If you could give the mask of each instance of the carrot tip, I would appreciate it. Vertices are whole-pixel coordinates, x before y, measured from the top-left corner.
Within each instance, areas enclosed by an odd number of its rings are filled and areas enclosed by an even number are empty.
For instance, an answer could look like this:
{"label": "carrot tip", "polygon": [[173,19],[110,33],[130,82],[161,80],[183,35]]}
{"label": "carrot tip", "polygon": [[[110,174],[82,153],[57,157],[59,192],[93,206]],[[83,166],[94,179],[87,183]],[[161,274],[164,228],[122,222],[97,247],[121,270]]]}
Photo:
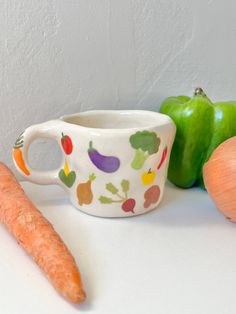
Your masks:
{"label": "carrot tip", "polygon": [[86,299],[86,295],[82,285],[80,273],[75,261],[70,252],[58,234],[50,223],[34,205],[26,195],[16,178],[7,166],[0,162],[0,220],[14,236],[19,244],[24,248],[38,265],[45,273],[56,290],[68,300],[73,303],[81,303]]}
{"label": "carrot tip", "polygon": [[71,296],[67,295],[66,298],[71,302],[75,304],[79,304],[83,303],[86,299],[86,294],[84,290],[82,290],[75,296],[76,295]]}

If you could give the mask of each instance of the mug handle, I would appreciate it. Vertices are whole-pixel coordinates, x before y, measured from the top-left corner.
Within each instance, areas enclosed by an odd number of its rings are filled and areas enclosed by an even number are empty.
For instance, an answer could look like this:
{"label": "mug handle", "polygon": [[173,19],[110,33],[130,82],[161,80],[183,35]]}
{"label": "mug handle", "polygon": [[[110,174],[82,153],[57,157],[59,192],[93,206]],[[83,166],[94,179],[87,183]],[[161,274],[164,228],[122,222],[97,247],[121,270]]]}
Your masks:
{"label": "mug handle", "polygon": [[59,144],[63,127],[64,123],[59,120],[52,120],[47,122],[39,124],[34,125],[27,128],[17,139],[13,148],[12,155],[15,166],[19,173],[25,178],[29,181],[39,184],[46,185],[53,184],[57,184],[63,186],[58,178],[58,174],[61,168],[50,171],[39,171],[32,168],[31,167],[28,162],[28,150],[30,145],[35,139],[40,138],[46,138],[56,140]]}

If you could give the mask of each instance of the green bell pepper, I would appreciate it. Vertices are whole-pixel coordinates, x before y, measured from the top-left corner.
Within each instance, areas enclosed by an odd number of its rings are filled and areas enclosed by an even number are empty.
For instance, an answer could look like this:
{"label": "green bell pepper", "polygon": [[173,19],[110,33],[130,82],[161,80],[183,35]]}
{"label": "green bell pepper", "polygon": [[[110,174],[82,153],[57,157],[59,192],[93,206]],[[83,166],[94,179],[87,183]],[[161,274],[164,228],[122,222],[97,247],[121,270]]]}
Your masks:
{"label": "green bell pepper", "polygon": [[177,130],[175,141],[172,149],[168,174],[168,179],[177,186],[184,188],[188,188],[195,185],[199,185],[204,188],[204,184],[202,176],[202,169],[204,164],[210,157],[215,148],[221,143],[227,139],[236,135],[236,101],[222,102],[212,103],[201,88],[196,88],[193,99],[186,96],[169,97],[161,104],[160,112],[169,115],[176,124]]}

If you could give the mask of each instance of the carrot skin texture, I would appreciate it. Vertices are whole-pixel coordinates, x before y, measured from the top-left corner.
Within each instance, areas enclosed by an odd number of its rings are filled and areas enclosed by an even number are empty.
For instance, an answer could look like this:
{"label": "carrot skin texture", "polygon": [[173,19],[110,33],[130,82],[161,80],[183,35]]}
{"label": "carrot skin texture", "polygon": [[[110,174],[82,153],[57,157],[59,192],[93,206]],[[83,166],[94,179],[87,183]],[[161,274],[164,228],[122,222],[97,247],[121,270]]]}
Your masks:
{"label": "carrot skin texture", "polygon": [[60,294],[73,303],[80,303],[84,301],[86,297],[83,287],[79,270],[73,257],[64,243],[56,232],[53,227],[28,198],[13,174],[4,164],[0,162],[0,220],[14,236],[19,244],[23,247],[45,273],[52,284]]}

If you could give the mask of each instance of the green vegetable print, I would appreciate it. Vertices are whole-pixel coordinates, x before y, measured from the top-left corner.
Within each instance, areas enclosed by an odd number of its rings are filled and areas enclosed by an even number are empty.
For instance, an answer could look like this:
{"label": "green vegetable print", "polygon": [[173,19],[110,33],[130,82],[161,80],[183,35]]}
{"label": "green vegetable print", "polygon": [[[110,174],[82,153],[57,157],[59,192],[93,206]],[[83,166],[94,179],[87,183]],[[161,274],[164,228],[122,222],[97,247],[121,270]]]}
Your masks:
{"label": "green vegetable print", "polygon": [[118,189],[111,183],[107,183],[109,184],[106,184],[106,189],[110,192],[115,195],[118,193]]}
{"label": "green vegetable print", "polygon": [[113,185],[115,184],[109,183],[106,184],[106,190],[108,191],[116,197],[113,198],[102,195],[99,198],[100,203],[103,204],[121,203],[121,209],[126,212],[130,212],[134,213],[134,209],[136,205],[136,201],[132,198],[128,198],[128,194],[130,186],[129,181],[124,179],[123,179],[120,184],[123,193],[120,194],[118,188]]}
{"label": "green vegetable print", "polygon": [[136,150],[135,152],[135,156],[131,164],[131,167],[136,170],[138,170],[142,168],[144,163],[149,156],[154,154],[157,153],[160,145],[160,139],[155,132],[145,131],[138,131],[130,137],[130,143],[132,147]]}
{"label": "green vegetable print", "polygon": [[113,203],[113,199],[110,198],[105,196],[100,196],[99,201],[103,204],[109,204]]}
{"label": "green vegetable print", "polygon": [[69,188],[71,188],[73,185],[76,179],[76,173],[73,171],[72,171],[68,173],[70,174],[66,175],[63,169],[62,168],[59,172],[59,177],[62,182]]}
{"label": "green vegetable print", "polygon": [[106,190],[117,197],[118,198],[114,199],[101,195],[103,196],[100,196],[99,201],[104,204],[118,203],[126,201],[128,198],[129,185],[129,181],[123,179],[120,184],[124,195],[122,195],[119,193],[119,189],[112,184],[111,182],[106,184]]}
{"label": "green vegetable print", "polygon": [[125,194],[125,197],[128,198],[128,192],[130,187],[129,182],[128,180],[123,179],[121,183],[122,190]]}

